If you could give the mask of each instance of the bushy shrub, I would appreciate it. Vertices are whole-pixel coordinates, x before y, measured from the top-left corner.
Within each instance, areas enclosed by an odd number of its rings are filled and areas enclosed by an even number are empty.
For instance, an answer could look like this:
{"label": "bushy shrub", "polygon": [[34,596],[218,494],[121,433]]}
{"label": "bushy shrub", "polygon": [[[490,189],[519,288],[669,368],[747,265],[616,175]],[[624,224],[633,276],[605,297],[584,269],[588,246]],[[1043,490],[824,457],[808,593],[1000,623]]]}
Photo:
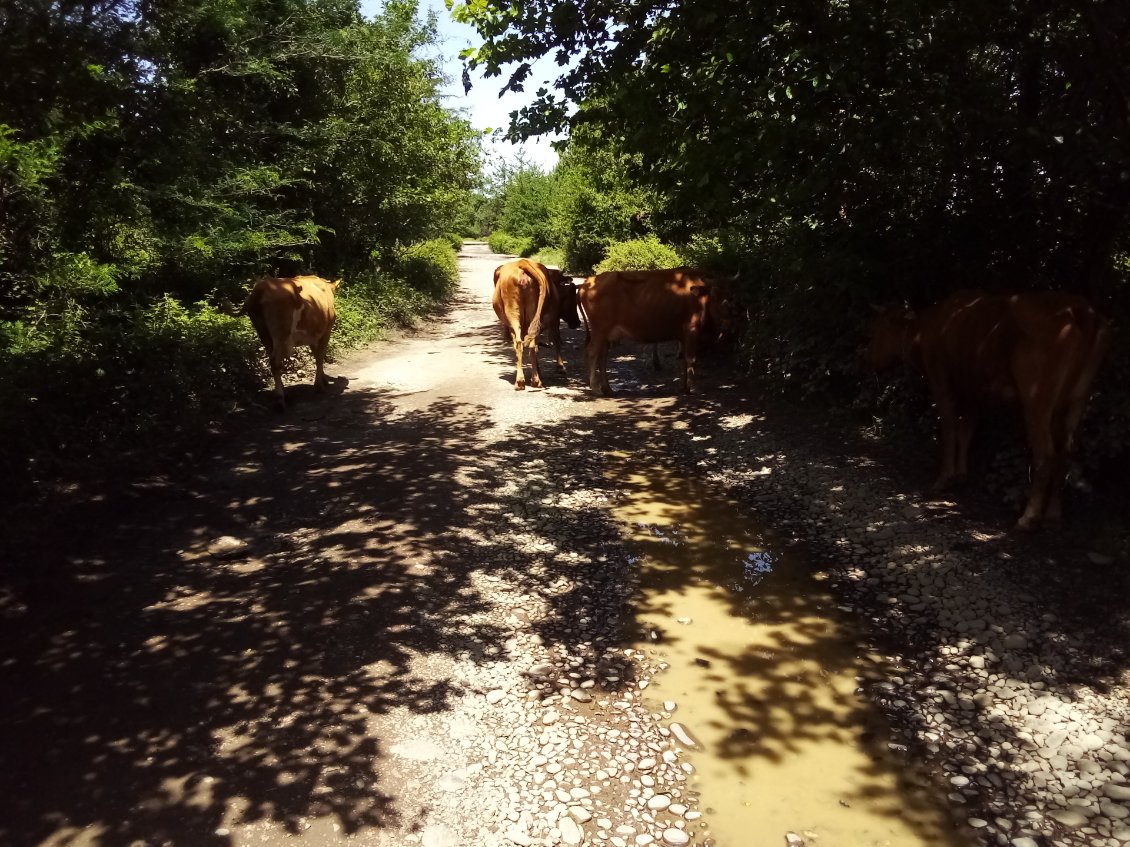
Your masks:
{"label": "bushy shrub", "polygon": [[549,267],[555,267],[563,270],[566,268],[565,261],[565,252],[561,249],[548,247],[542,249],[531,257],[533,260]]}
{"label": "bushy shrub", "polygon": [[414,244],[402,249],[395,255],[392,274],[433,299],[442,301],[451,297],[458,284],[458,272],[457,257],[450,243],[444,239],[434,239]]}
{"label": "bushy shrub", "polygon": [[504,255],[529,256],[534,250],[534,245],[531,239],[513,235],[503,231],[495,231],[488,237],[488,244],[491,252]]}
{"label": "bushy shrub", "polygon": [[678,251],[687,264],[701,270],[729,275],[746,263],[746,257],[750,251],[748,240],[742,233],[729,230],[694,234],[687,243],[680,245]]}
{"label": "bushy shrub", "polygon": [[331,353],[337,355],[377,339],[390,327],[409,327],[418,317],[435,312],[442,302],[404,280],[392,275],[371,271],[351,281],[340,289],[336,298],[337,322],[331,338]]}
{"label": "bushy shrub", "polygon": [[463,236],[455,232],[449,232],[444,236],[457,253],[462,250],[464,240]]}
{"label": "bushy shrub", "polygon": [[683,264],[682,259],[675,249],[662,243],[654,235],[645,238],[613,243],[609,247],[605,258],[593,268],[596,273],[619,270],[645,270],[677,267]]}
{"label": "bushy shrub", "polygon": [[33,330],[8,323],[0,335],[5,345],[0,352],[0,472],[23,481],[58,467],[172,438],[221,418],[263,384],[257,349],[259,345],[248,321],[206,302],[188,306],[167,295],[144,307],[131,306],[103,312],[97,322],[65,323]]}

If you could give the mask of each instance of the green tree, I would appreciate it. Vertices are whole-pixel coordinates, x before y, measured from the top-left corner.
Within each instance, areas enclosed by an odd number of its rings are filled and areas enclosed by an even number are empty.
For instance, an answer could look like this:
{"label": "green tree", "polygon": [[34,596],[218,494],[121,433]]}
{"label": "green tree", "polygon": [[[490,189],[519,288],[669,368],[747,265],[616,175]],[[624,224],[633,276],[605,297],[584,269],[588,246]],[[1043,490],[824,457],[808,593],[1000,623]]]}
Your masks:
{"label": "green tree", "polygon": [[[390,0],[374,18],[362,17],[357,0],[13,0],[0,13],[0,48],[7,62],[0,78],[0,439],[0,465],[76,441],[67,428],[93,421],[88,446],[184,423],[193,409],[216,413],[230,397],[254,384],[254,349],[244,323],[231,315],[250,278],[262,272],[346,274],[341,313],[348,337],[357,341],[381,322],[424,309],[447,291],[446,272],[416,274],[451,242],[414,248],[413,243],[448,233],[479,178],[479,133],[441,104],[439,67],[425,56],[435,40],[435,19],[419,20],[414,1]],[[418,292],[407,292],[396,274],[412,275]]]}
{"label": "green tree", "polygon": [[612,243],[654,233],[661,202],[656,195],[643,189],[633,177],[634,158],[617,152],[594,127],[583,125],[575,130],[555,172],[556,186],[552,200],[550,221],[553,243],[564,249],[566,266],[578,272],[588,273],[606,254]]}

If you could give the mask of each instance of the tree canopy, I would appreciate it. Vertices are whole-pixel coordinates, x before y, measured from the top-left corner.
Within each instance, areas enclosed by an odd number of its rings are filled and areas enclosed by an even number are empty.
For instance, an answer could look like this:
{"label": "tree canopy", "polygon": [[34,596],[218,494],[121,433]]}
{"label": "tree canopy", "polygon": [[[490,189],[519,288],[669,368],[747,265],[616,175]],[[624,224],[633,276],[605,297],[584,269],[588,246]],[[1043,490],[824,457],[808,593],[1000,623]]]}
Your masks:
{"label": "tree canopy", "polygon": [[376,18],[364,19],[355,0],[104,0],[81,2],[16,1],[15,9],[0,16],[0,40],[8,62],[0,84],[0,247],[0,317],[10,320],[28,316],[55,293],[64,300],[128,289],[131,293],[168,292],[195,299],[218,287],[242,286],[253,271],[316,269],[328,275],[362,268],[372,252],[442,232],[477,171],[477,133],[440,104],[440,70],[419,51],[435,39],[434,24],[418,22],[413,2],[389,2]]}
{"label": "tree canopy", "polygon": [[1096,293],[1108,291],[1115,259],[1125,247],[1130,194],[1130,67],[1120,52],[1130,40],[1130,7],[1116,0],[1015,0],[994,5],[961,0],[828,0],[783,4],[751,0],[709,0],[687,3],[588,0],[567,4],[526,0],[468,0],[452,4],[455,16],[475,26],[485,42],[464,54],[468,65],[494,77],[506,71],[505,88],[522,89],[534,59],[551,54],[562,67],[556,87],[539,90],[531,105],[512,116],[511,138],[588,126],[611,148],[633,157],[640,182],[664,195],[669,214],[666,225],[674,236],[737,224],[764,240],[785,233],[812,278],[854,275],[887,292],[912,282],[926,292],[942,285],[1050,282]]}

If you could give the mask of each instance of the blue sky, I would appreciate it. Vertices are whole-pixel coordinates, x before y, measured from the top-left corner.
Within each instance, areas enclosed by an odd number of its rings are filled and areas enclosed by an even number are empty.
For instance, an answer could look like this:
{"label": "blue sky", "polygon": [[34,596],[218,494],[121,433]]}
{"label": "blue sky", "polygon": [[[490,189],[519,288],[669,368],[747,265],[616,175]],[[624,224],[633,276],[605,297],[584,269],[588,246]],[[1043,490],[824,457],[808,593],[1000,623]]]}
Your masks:
{"label": "blue sky", "polygon": [[[472,74],[473,87],[469,95],[465,95],[461,81],[462,65],[457,54],[466,47],[479,45],[481,41],[473,28],[453,21],[442,0],[419,0],[420,16],[434,10],[438,18],[439,39],[438,52],[450,82],[442,89],[449,106],[459,111],[478,129],[499,129],[508,126],[510,112],[530,103],[537,89],[545,82],[551,82],[556,78],[558,69],[550,57],[540,60],[533,65],[533,74],[526,84],[526,91],[520,94],[508,93],[499,99],[498,93],[504,83],[503,76],[485,80],[478,73]],[[528,160],[548,170],[557,162],[557,155],[544,137],[521,144]],[[520,148],[505,141],[499,142],[484,138],[484,148],[491,157],[514,158]],[[379,11],[383,4],[380,0],[360,0],[363,14],[371,15]]]}

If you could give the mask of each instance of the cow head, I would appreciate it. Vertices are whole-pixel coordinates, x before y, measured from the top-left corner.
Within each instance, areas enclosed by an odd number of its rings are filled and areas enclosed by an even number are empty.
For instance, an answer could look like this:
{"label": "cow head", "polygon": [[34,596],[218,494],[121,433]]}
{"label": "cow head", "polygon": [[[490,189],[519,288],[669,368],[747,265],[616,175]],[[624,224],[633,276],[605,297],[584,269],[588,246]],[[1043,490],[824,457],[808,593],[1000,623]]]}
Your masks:
{"label": "cow head", "polygon": [[571,329],[579,329],[580,321],[577,305],[577,288],[573,280],[558,269],[547,269],[547,276],[551,284],[555,286],[558,294],[560,305],[560,316]]}
{"label": "cow head", "polygon": [[868,345],[863,355],[864,362],[873,370],[881,370],[891,367],[900,359],[908,358],[916,321],[915,313],[908,306],[891,306],[876,309],[870,328]]}
{"label": "cow head", "polygon": [[708,294],[705,304],[704,327],[707,343],[725,343],[739,331],[738,322],[739,313],[737,297],[737,288],[740,272],[727,277],[716,273],[695,271],[700,274]]}

